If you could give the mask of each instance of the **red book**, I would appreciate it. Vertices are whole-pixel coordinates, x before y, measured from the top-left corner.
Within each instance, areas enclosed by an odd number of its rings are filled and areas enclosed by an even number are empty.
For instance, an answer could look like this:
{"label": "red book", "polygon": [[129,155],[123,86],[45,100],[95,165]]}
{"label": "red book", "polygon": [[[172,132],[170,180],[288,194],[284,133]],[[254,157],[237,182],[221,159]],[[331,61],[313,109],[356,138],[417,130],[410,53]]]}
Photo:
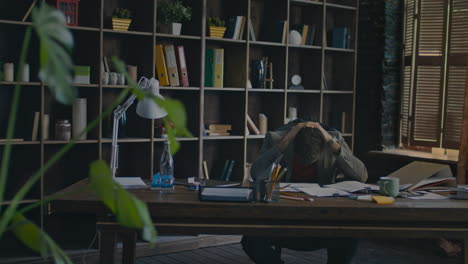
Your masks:
{"label": "red book", "polygon": [[187,70],[186,61],[185,57],[184,46],[177,46],[176,49],[177,64],[179,73],[179,77],[181,85],[181,86],[186,87],[190,86],[189,85],[188,75]]}

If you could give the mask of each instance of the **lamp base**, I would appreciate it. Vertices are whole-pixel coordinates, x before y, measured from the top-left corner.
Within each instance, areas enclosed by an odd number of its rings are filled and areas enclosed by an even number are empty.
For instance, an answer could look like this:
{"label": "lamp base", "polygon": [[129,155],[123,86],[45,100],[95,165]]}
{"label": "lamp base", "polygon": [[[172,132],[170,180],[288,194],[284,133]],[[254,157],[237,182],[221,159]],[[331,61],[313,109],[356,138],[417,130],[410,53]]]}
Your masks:
{"label": "lamp base", "polygon": [[120,185],[125,189],[135,189],[146,188],[148,187],[143,181],[140,177],[115,177],[114,180],[116,182]]}

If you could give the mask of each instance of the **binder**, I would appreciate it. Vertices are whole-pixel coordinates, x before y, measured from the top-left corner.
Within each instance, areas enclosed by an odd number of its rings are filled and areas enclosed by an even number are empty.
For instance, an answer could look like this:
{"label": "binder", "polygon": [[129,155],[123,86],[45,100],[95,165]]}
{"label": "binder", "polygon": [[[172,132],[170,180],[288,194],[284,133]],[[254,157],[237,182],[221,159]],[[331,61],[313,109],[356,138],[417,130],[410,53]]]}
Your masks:
{"label": "binder", "polygon": [[186,63],[184,48],[184,46],[177,46],[176,49],[177,63],[179,74],[179,78],[181,86],[186,87],[190,86],[189,85],[188,75]]}
{"label": "binder", "polygon": [[173,86],[179,86],[179,79],[177,66],[175,53],[174,49],[174,45],[165,45],[164,47],[166,63],[169,80],[170,85]]}
{"label": "binder", "polygon": [[163,50],[163,45],[160,44],[155,46],[156,66],[158,75],[158,79],[160,83],[161,86],[167,86],[169,85],[169,81],[165,62],[165,58]]}
{"label": "binder", "polygon": [[213,87],[214,83],[214,49],[206,49],[205,60],[205,82],[204,86],[207,87]]}
{"label": "binder", "polygon": [[224,64],[224,49],[215,49],[214,68],[214,87],[219,88],[223,88],[223,84]]}

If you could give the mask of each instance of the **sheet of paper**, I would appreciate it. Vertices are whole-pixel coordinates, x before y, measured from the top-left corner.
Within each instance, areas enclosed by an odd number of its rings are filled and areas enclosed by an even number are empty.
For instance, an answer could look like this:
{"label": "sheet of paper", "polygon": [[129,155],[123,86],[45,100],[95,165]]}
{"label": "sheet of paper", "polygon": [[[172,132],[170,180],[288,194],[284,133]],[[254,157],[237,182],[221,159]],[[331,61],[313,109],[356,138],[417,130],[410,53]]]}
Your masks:
{"label": "sheet of paper", "polygon": [[[375,190],[375,186],[373,186],[369,184],[362,183],[357,181],[344,181],[342,182],[336,183],[334,184],[324,185],[324,187],[328,187],[337,189],[348,192],[354,192],[367,189],[372,190],[373,187]],[[377,188],[377,190],[379,190],[378,186],[376,186]]]}
{"label": "sheet of paper", "polygon": [[318,184],[314,183],[280,183],[280,191],[285,192],[302,192],[296,188],[313,188],[320,187]]}
{"label": "sheet of paper", "polygon": [[416,200],[442,200],[449,199],[449,197],[429,192],[422,191],[418,193],[423,193],[423,195],[419,196],[408,197],[409,199]]}
{"label": "sheet of paper", "polygon": [[118,183],[125,189],[131,189],[146,188],[147,186],[142,180],[140,177],[115,177],[114,180]]}
{"label": "sheet of paper", "polygon": [[340,190],[333,188],[328,187],[324,188],[323,188],[319,186],[318,187],[298,188],[297,189],[309,195],[317,197],[324,197],[343,196],[350,196],[350,193]]}

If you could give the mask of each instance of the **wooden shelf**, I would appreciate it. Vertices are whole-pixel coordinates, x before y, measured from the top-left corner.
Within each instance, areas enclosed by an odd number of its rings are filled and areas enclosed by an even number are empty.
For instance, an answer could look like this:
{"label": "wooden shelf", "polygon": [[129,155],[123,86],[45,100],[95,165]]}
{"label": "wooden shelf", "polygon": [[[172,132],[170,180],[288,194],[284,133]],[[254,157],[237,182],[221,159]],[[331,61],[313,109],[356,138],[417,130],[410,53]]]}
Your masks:
{"label": "wooden shelf", "polygon": [[342,9],[356,11],[357,9],[356,7],[343,5],[330,3],[327,3],[326,5],[327,9],[329,7],[331,8]]}
{"label": "wooden shelf", "polygon": [[[185,141],[197,141],[200,139],[197,137],[176,137],[176,141],[182,142]],[[167,141],[166,139],[160,138],[154,138],[154,141],[157,142],[163,142]]]}
{"label": "wooden shelf", "polygon": [[264,139],[265,137],[265,135],[249,135],[248,134],[247,139]]}
{"label": "wooden shelf", "polygon": [[95,88],[99,87],[99,84],[72,84],[73,87],[95,87]]}
{"label": "wooden shelf", "polygon": [[[26,204],[30,204],[35,203],[41,201],[38,199],[24,199],[26,200],[22,200],[18,203],[23,205]],[[0,205],[9,205],[13,202],[10,200],[6,201],[4,201],[0,203]]]}
{"label": "wooden shelf", "polygon": [[215,42],[219,42],[234,43],[245,44],[248,42],[245,40],[237,40],[221,38],[206,37],[206,40],[209,41]]}
{"label": "wooden shelf", "polygon": [[[40,141],[15,141],[11,142],[11,145],[39,145],[40,143]],[[5,140],[1,140],[0,143],[0,145],[7,145],[7,141]]]}
{"label": "wooden shelf", "polygon": [[[120,138],[116,141],[119,143],[140,143],[149,142],[152,140],[148,138]],[[103,138],[102,141],[104,143],[112,143],[112,138]]]}
{"label": "wooden shelf", "polygon": [[229,87],[223,88],[217,88],[209,87],[205,87],[204,90],[207,91],[219,91],[236,92],[243,92],[247,89],[243,88],[227,88]]}
{"label": "wooden shelf", "polygon": [[[45,143],[43,144],[48,145],[65,144],[71,143],[69,142],[71,141],[57,140],[47,140],[43,142]],[[96,140],[78,140],[74,142],[77,144],[93,144],[98,143],[98,142],[97,138]]]}
{"label": "wooden shelf", "polygon": [[324,90],[323,93],[326,94],[352,94],[355,92],[351,91],[335,90]]}
{"label": "wooden shelf", "polygon": [[151,32],[133,31],[124,31],[109,29],[103,29],[103,32],[108,33],[116,34],[129,35],[147,36],[153,36],[153,33]]}
{"label": "wooden shelf", "polygon": [[282,47],[286,47],[286,44],[275,42],[258,41],[249,41],[250,45],[255,46],[271,46]]}
{"label": "wooden shelf", "polygon": [[91,27],[75,26],[69,26],[67,27],[71,29],[71,30],[82,31],[90,31],[99,32],[100,30],[100,28]]}
{"label": "wooden shelf", "polygon": [[291,4],[309,5],[312,5],[323,6],[323,2],[318,1],[304,0],[291,0]]}
{"label": "wooden shelf", "polygon": [[4,24],[17,25],[28,26],[33,24],[30,22],[26,22],[10,20],[1,20],[0,18],[0,24]]}
{"label": "wooden shelf", "polygon": [[339,48],[329,47],[325,47],[325,51],[340,52],[353,53],[356,51],[353,49],[349,49]]}
{"label": "wooden shelf", "polygon": [[12,82],[4,81],[0,81],[0,85],[14,85],[18,84],[24,86],[41,86],[41,83],[39,82]]}
{"label": "wooden shelf", "polygon": [[244,139],[244,137],[242,136],[238,136],[235,135],[231,136],[203,136],[203,140],[235,140]]}
{"label": "wooden shelf", "polygon": [[306,93],[315,94],[319,94],[322,92],[319,90],[292,90],[288,89],[287,92],[288,93],[293,93],[291,94],[300,93]]}
{"label": "wooden shelf", "polygon": [[156,37],[163,38],[181,39],[185,39],[200,40],[201,38],[200,36],[182,35],[177,35],[161,33],[155,33]]}
{"label": "wooden shelf", "polygon": [[322,48],[321,46],[307,45],[289,45],[287,46],[291,48],[304,49],[321,50]]}
{"label": "wooden shelf", "polygon": [[174,87],[162,86],[161,85],[160,90],[167,91],[198,91],[202,89],[199,87]]}
{"label": "wooden shelf", "polygon": [[252,92],[269,93],[283,93],[286,91],[283,89],[278,89],[272,88],[274,89],[264,88],[247,88],[248,92]]}

